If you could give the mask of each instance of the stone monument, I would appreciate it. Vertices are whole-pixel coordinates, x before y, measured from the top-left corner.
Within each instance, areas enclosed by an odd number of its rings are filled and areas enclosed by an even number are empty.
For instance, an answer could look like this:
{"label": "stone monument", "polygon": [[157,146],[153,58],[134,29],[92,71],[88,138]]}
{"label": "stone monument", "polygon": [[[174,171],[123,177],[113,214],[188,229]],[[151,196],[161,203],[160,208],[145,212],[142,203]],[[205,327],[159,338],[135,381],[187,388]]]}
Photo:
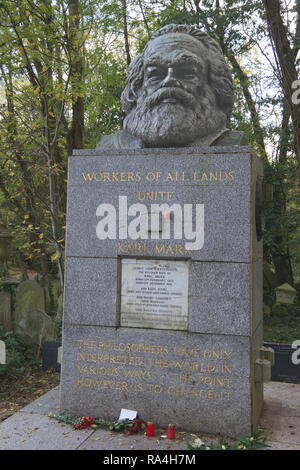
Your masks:
{"label": "stone monument", "polygon": [[185,430],[232,435],[251,434],[258,422],[263,400],[263,381],[270,376],[270,364],[262,353],[262,201],[263,164],[250,148],[244,145],[242,133],[228,129],[233,102],[232,80],[219,47],[207,34],[187,25],[168,25],[157,32],[129,67],[127,84],[122,95],[122,102],[126,116],[123,130],[102,139],[95,150],[75,150],[69,160],[65,291],[64,296],[63,345],[60,397],[60,411],[115,420],[123,408],[137,411],[140,419],[164,426],[171,422]]}

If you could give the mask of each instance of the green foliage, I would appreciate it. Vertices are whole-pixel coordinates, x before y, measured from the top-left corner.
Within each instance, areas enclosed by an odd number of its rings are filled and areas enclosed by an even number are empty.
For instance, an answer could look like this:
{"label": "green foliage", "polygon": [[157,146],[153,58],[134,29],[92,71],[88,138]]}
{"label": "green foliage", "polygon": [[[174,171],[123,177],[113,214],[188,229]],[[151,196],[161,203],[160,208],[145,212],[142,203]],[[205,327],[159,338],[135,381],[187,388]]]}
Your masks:
{"label": "green foliage", "polygon": [[[88,90],[86,94],[86,107],[87,113],[85,137],[85,143],[87,148],[95,148],[102,136],[116,131],[120,129],[122,125],[123,116],[123,112],[121,108],[120,100],[121,94],[125,86],[126,74],[125,64],[117,61],[113,54],[105,56],[104,62],[95,67],[94,72],[88,79]],[[97,49],[90,55],[99,54]]]}
{"label": "green foliage", "polygon": [[297,172],[294,160],[288,160],[282,163],[274,161],[265,163],[264,170],[264,177],[265,181],[272,184],[274,189],[273,202],[268,202],[265,206],[266,228],[264,236],[264,257],[267,262],[272,262],[273,257],[286,255],[287,247],[294,252],[294,262],[300,262],[299,236],[300,216],[300,204],[299,191],[297,191]]}
{"label": "green foliage", "polygon": [[246,436],[242,437],[238,437],[235,439],[222,438],[220,441],[206,444],[201,441],[196,439],[193,443],[188,443],[188,449],[191,450],[247,450],[256,450],[265,448],[269,446],[265,442],[265,436],[260,431],[257,427],[252,437],[248,437]]}
{"label": "green foliage", "polygon": [[287,306],[287,315],[275,315],[273,311],[268,315],[264,315],[264,332],[263,336],[264,342],[270,342],[286,344],[292,344],[296,340],[300,338],[300,308],[295,305]]}
{"label": "green foliage", "polygon": [[163,26],[171,23],[176,24],[189,24],[193,25],[198,23],[198,14],[195,12],[191,11],[183,10],[178,7],[174,6],[170,7],[166,7],[161,13],[160,18],[160,25]]}
{"label": "green foliage", "polygon": [[56,414],[51,412],[50,412],[48,416],[51,418],[55,419],[66,424],[70,424],[73,425],[78,423],[80,418],[78,417],[76,417],[67,413]]}
{"label": "green foliage", "polygon": [[[119,419],[112,421],[96,419],[93,419],[93,423],[91,427],[95,429],[100,428],[107,428],[111,431],[121,432],[127,430],[132,427],[134,421],[127,419],[123,419],[119,420]],[[73,416],[67,413],[55,414],[51,412],[47,415],[51,418],[55,419],[66,424],[70,424],[74,427],[81,423],[82,417]]]}
{"label": "green foliage", "polygon": [[[196,24],[219,42],[233,76],[236,97],[231,127],[244,131],[247,141],[265,161],[265,178],[274,185],[276,198],[266,208],[266,229],[264,243],[264,258],[271,264],[277,255],[291,263],[296,279],[300,281],[300,259],[299,194],[296,190],[296,174],[291,123],[284,121],[283,95],[280,81],[274,69],[263,4],[260,0],[188,1],[168,0],[162,3],[131,0],[69,0],[21,1],[5,0],[0,2],[0,42],[1,46],[0,69],[0,217],[5,217],[14,238],[14,246],[25,264],[43,274],[50,273],[54,276],[63,271],[63,254],[65,238],[67,159],[75,145],[79,120],[83,131],[83,147],[94,148],[103,135],[112,133],[121,128],[123,116],[120,99],[127,75],[127,63],[125,51],[125,37],[127,36],[131,57],[142,51],[151,34],[157,29],[168,23]],[[282,6],[284,15],[289,13],[288,36],[292,43],[297,45],[296,29],[299,1]],[[282,138],[286,134],[286,152],[282,154]]]}
{"label": "green foliage", "polygon": [[6,364],[0,366],[0,376],[2,374],[19,375],[23,373],[26,367],[31,366],[35,367],[40,365],[40,360],[37,356],[37,345],[28,345],[22,338],[22,337],[12,332],[4,332],[2,325],[0,323],[0,340],[4,341],[6,348]]}

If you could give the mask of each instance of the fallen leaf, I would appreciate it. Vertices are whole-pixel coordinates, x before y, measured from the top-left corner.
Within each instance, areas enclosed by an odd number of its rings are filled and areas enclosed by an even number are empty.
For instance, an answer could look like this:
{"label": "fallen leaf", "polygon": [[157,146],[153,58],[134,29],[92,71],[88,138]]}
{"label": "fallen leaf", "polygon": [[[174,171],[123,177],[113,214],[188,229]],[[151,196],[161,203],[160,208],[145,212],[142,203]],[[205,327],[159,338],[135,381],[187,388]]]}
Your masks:
{"label": "fallen leaf", "polygon": [[35,428],[34,428],[30,430],[27,431],[28,434],[30,434],[34,432],[40,428],[37,427]]}

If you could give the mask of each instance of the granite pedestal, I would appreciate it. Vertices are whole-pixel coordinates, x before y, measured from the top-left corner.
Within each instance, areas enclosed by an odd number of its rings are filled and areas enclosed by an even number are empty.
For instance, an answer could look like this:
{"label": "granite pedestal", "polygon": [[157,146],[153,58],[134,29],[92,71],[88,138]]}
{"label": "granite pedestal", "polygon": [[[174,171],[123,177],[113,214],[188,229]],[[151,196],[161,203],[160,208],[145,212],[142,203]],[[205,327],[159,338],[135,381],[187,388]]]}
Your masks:
{"label": "granite pedestal", "polygon": [[249,147],[233,146],[213,148],[151,149],[124,151],[77,150],[69,159],[66,260],[63,331],[63,347],[60,401],[60,410],[76,415],[89,415],[109,420],[118,418],[122,408],[137,410],[139,418],[165,426],[170,422],[189,431],[226,434],[232,436],[252,433],[258,422],[263,400],[263,377],[260,353],[262,342],[262,223],[261,201],[263,172],[262,162]]}

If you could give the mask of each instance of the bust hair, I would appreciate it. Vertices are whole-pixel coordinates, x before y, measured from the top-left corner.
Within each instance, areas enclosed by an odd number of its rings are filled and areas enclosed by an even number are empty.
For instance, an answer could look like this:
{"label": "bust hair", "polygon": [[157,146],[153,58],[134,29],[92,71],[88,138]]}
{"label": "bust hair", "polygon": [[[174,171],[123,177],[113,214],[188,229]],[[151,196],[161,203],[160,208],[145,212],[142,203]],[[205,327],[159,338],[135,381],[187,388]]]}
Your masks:
{"label": "bust hair", "polygon": [[[226,115],[229,122],[233,107],[234,95],[233,83],[230,71],[226,63],[221,49],[218,43],[205,32],[192,25],[172,25],[167,25],[155,32],[145,47],[146,51],[148,43],[161,36],[170,33],[182,33],[190,35],[200,41],[207,51],[208,75],[207,79],[216,97],[217,102],[219,106]],[[143,84],[144,72],[144,53],[141,53],[129,64],[128,75],[125,87],[121,97],[121,102],[125,113],[127,114],[136,106],[137,98],[137,93]]]}

